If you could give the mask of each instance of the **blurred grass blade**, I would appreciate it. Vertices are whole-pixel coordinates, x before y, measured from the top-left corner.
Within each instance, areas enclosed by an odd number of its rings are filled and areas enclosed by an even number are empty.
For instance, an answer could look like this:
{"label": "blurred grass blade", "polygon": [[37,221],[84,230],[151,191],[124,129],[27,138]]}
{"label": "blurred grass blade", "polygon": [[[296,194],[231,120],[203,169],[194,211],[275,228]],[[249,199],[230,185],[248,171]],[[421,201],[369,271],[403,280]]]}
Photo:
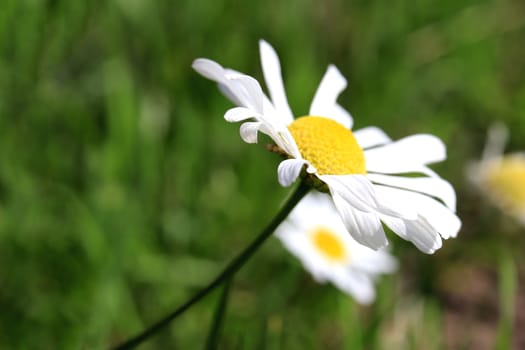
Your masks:
{"label": "blurred grass blade", "polygon": [[512,341],[513,325],[515,317],[516,294],[517,286],[517,269],[512,255],[507,252],[501,255],[499,266],[499,303],[500,317],[495,349],[499,349],[503,350],[512,348]]}
{"label": "blurred grass blade", "polygon": [[363,347],[363,338],[362,321],[359,316],[359,305],[351,298],[350,298],[345,294],[340,294],[337,298],[337,302],[338,306],[337,310],[338,314],[338,319],[340,326],[342,339],[342,343],[349,349],[359,349]]}
{"label": "blurred grass blade", "polygon": [[233,276],[225,281],[221,295],[214,316],[212,325],[211,325],[207,340],[205,349],[210,350],[217,349],[217,344],[218,346],[220,332],[224,318],[226,309],[227,307],[229,290],[231,285]]}

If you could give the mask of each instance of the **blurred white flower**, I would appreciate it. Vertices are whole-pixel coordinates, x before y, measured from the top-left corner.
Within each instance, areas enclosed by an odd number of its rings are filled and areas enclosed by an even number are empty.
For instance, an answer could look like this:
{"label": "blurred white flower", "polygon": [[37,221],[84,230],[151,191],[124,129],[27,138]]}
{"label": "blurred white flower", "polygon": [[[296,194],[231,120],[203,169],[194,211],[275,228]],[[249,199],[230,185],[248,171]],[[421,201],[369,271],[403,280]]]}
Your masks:
{"label": "blurred white flower", "polygon": [[[217,63],[207,59],[196,59],[192,67],[202,75],[217,82],[221,91],[238,106],[227,111],[224,117],[229,122],[243,121],[239,132],[245,142],[256,144],[259,130],[270,136],[287,159],[280,163],[278,170],[278,179],[282,186],[289,186],[301,175],[322,190],[330,193],[333,201],[348,231],[358,242],[374,249],[382,248],[388,244],[381,221],[401,237],[412,242],[423,252],[432,253],[442,245],[441,238],[455,237],[461,225],[459,218],[455,215],[456,198],[454,188],[425,165],[444,160],[446,156],[445,146],[439,138],[424,134],[415,135],[393,142],[380,128],[370,127],[351,132],[353,121],[349,113],[336,102],[337,97],[346,86],[346,80],[334,65],[330,65],[314,96],[308,116],[295,119],[288,104],[283,84],[278,56],[272,47],[264,41],[260,41],[260,54],[264,76],[271,100],[263,93],[260,85],[254,78],[236,71],[224,68]],[[399,174],[418,173],[418,177],[407,177]]]}
{"label": "blurred white flower", "polygon": [[358,243],[349,235],[334,206],[328,195],[320,192],[311,192],[296,206],[287,219],[276,229],[276,235],[291,253],[297,257],[318,282],[330,281],[342,291],[352,296],[358,303],[369,304],[374,300],[375,296],[374,282],[378,275],[395,271],[397,267],[397,260],[383,249],[376,251]]}
{"label": "blurred white flower", "polygon": [[504,124],[500,123],[496,123],[489,128],[487,138],[487,143],[482,158],[479,162],[469,165],[467,173],[468,178],[477,186],[479,190],[493,201],[503,211],[512,215],[525,225],[525,152],[517,152],[504,155],[503,151],[508,138],[508,130]]}

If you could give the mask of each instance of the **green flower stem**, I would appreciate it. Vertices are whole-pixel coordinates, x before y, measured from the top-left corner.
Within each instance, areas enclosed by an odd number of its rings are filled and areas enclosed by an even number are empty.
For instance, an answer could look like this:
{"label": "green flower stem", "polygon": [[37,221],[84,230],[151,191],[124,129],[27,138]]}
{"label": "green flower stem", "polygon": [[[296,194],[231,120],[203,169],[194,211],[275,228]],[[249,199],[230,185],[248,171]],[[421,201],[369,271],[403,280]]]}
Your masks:
{"label": "green flower stem", "polygon": [[173,320],[183,313],[193,305],[219,286],[226,280],[233,276],[249,259],[258,249],[272,234],[279,225],[288,215],[296,205],[306,194],[311,187],[301,182],[295,191],[288,199],[274,218],[268,225],[255,239],[251,244],[247,247],[233,260],[232,260],[220,274],[206,286],[178,308],[150,327],[134,337],[114,348],[116,350],[131,349],[143,342],[166,326]]}
{"label": "green flower stem", "polygon": [[216,310],[207,340],[205,350],[213,350],[217,349],[222,324],[225,317],[225,312],[227,307],[229,290],[232,283],[233,276],[225,281],[218,305]]}

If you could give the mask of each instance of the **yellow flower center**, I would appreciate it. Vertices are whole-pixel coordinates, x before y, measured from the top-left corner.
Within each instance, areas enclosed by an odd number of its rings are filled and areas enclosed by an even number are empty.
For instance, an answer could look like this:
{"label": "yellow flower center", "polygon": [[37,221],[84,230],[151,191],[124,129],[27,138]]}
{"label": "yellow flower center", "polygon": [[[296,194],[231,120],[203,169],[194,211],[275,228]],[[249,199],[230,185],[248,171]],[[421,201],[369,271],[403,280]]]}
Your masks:
{"label": "yellow flower center", "polygon": [[519,157],[504,157],[501,161],[496,163],[488,169],[485,179],[485,185],[489,191],[490,191],[503,202],[504,205],[508,205],[513,209],[525,208],[525,158]]}
{"label": "yellow flower center", "polygon": [[330,260],[336,262],[340,262],[345,260],[346,256],[346,252],[344,244],[332,231],[323,227],[319,227],[312,231],[311,238],[314,245],[321,254]]}
{"label": "yellow flower center", "polygon": [[314,116],[306,116],[297,119],[292,123],[288,127],[296,143],[303,158],[310,162],[310,164],[316,168],[318,174],[325,175],[366,174],[366,167],[364,154],[351,131],[335,121],[324,117]]}

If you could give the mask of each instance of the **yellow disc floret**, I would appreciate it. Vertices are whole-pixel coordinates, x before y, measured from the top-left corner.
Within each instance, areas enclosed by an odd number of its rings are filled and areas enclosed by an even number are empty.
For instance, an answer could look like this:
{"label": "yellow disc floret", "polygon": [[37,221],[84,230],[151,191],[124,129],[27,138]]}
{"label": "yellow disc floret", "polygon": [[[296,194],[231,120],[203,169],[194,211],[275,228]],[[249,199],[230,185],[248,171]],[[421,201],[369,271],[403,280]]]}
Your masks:
{"label": "yellow disc floret", "polygon": [[288,127],[296,143],[303,158],[309,161],[317,170],[317,174],[325,175],[365,174],[366,170],[364,153],[351,131],[335,121],[324,117],[312,116],[305,116],[297,119],[292,123]]}
{"label": "yellow disc floret", "polygon": [[346,252],[344,244],[332,231],[326,228],[322,227],[318,227],[313,231],[311,236],[312,242],[314,246],[319,252],[322,255],[330,260],[338,262],[346,260]]}
{"label": "yellow disc floret", "polygon": [[507,206],[511,209],[519,209],[523,210],[525,207],[525,158],[508,156],[495,163],[488,167],[484,181],[484,185],[495,197],[503,202],[502,204]]}

